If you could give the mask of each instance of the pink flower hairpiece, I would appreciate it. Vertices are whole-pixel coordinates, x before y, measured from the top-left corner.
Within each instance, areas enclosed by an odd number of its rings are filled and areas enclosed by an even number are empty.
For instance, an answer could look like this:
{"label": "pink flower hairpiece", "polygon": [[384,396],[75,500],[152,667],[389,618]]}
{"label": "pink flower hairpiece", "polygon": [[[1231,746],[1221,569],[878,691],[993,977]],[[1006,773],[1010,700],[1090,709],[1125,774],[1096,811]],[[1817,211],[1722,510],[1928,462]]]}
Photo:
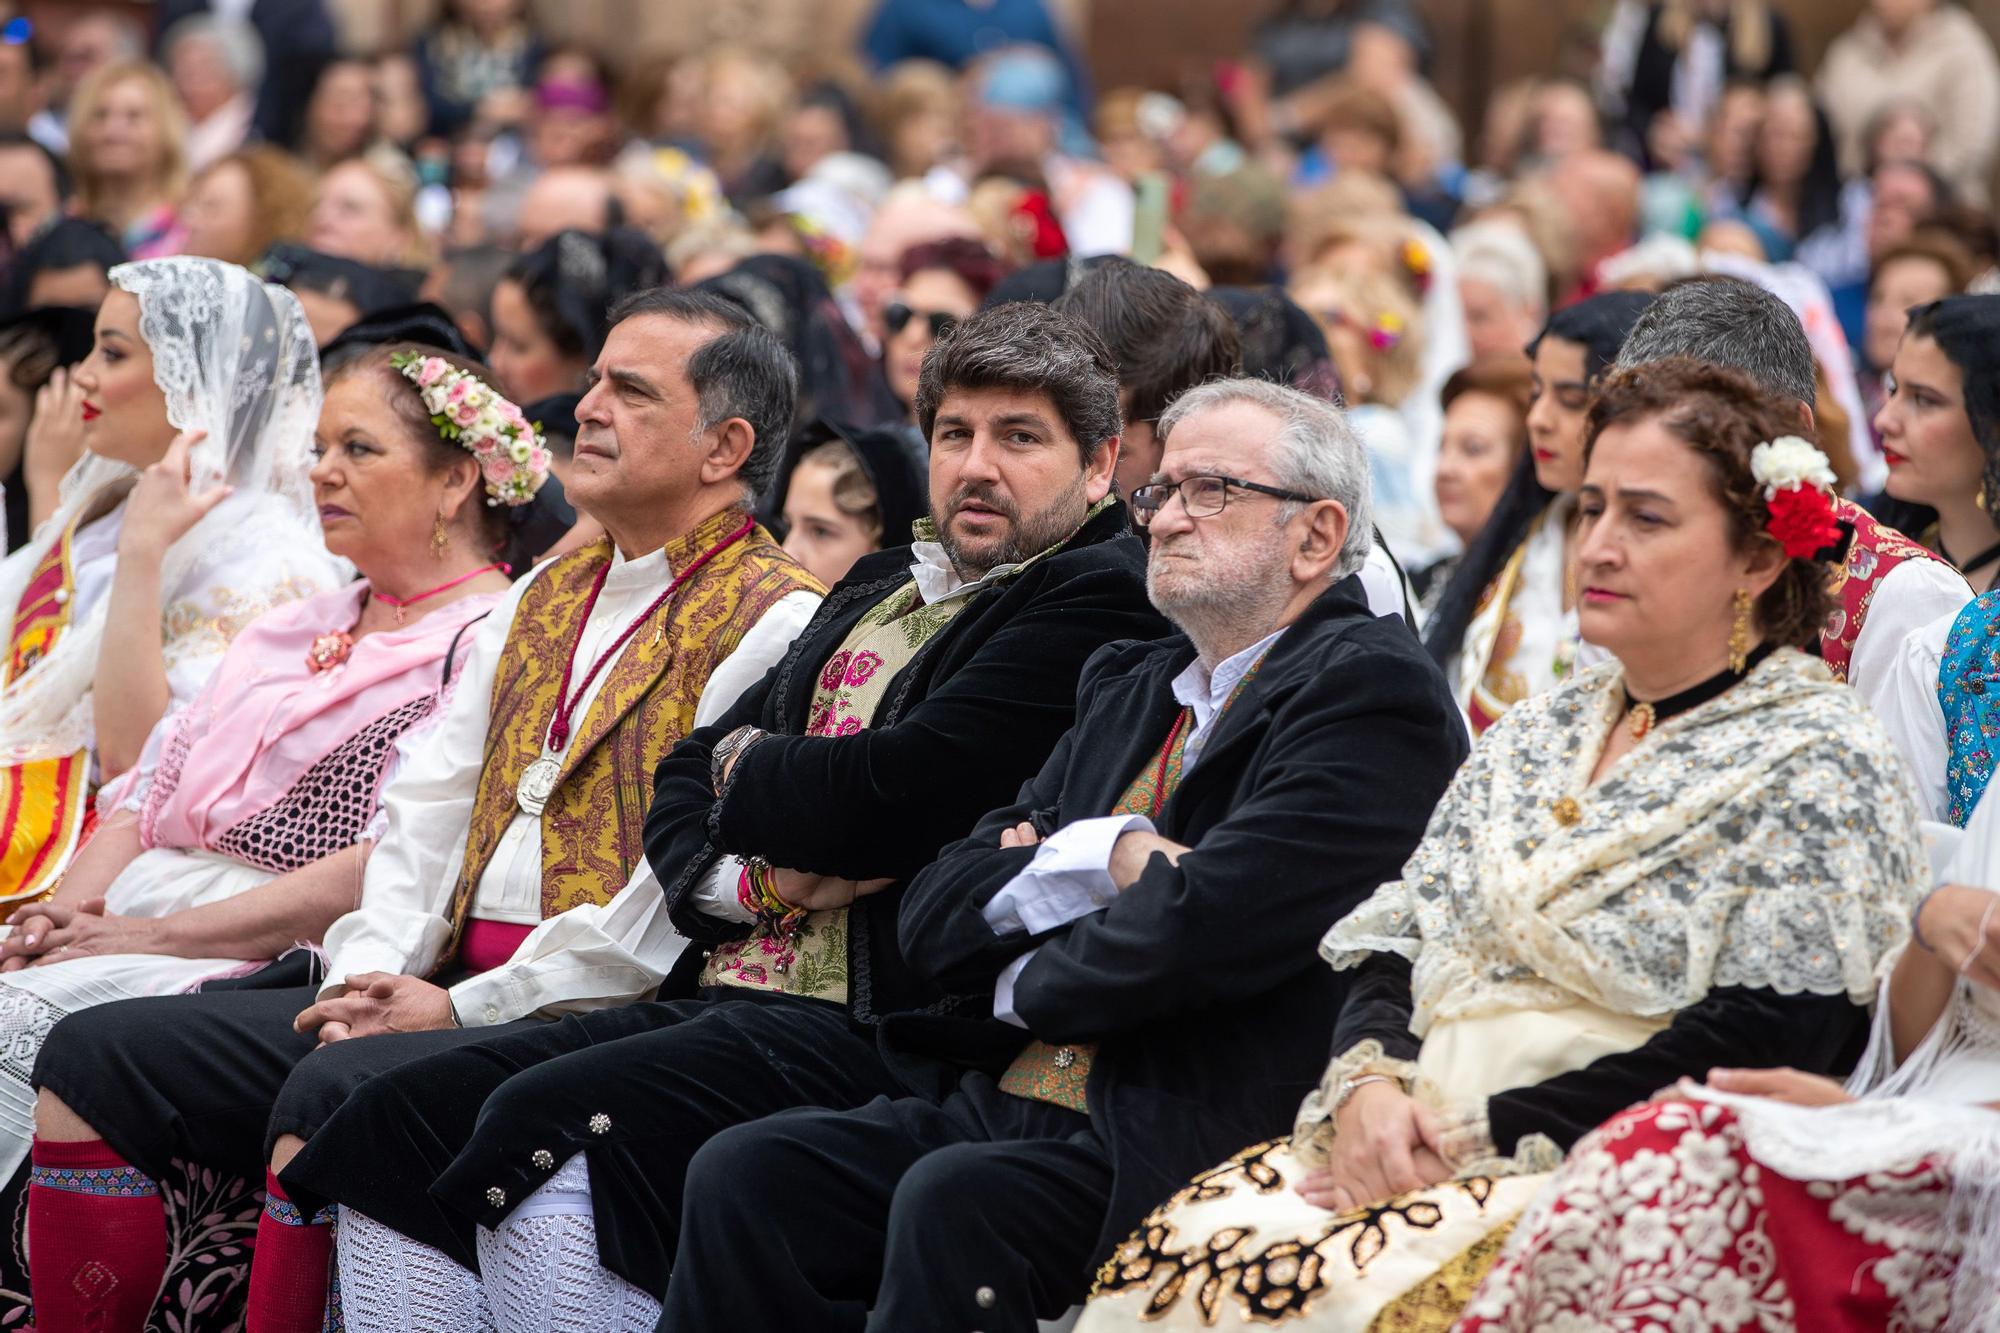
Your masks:
{"label": "pink flower hairpiece", "polygon": [[549,474],[551,458],[539,428],[528,421],[520,408],[472,373],[455,367],[439,357],[404,351],[391,357],[391,365],[415,386],[441,437],[467,450],[478,461],[490,505],[523,505],[534,497]]}
{"label": "pink flower hairpiece", "polygon": [[1403,322],[1396,314],[1384,312],[1367,331],[1371,346],[1377,351],[1389,352],[1399,345],[1406,329]]}

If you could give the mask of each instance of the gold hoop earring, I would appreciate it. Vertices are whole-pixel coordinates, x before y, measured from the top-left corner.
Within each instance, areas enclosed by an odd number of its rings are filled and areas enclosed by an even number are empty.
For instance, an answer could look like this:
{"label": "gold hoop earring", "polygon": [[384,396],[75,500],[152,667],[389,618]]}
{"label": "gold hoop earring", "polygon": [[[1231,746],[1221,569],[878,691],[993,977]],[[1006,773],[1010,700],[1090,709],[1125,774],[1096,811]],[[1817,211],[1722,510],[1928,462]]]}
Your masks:
{"label": "gold hoop earring", "polygon": [[1729,657],[1729,669],[1731,673],[1740,676],[1745,672],[1751,643],[1751,618],[1754,599],[1746,589],[1739,588],[1735,592],[1733,600],[1734,616],[1728,643]]}
{"label": "gold hoop earring", "polygon": [[442,560],[451,545],[451,537],[446,527],[444,515],[440,510],[434,517],[433,532],[431,536],[431,548],[434,559]]}

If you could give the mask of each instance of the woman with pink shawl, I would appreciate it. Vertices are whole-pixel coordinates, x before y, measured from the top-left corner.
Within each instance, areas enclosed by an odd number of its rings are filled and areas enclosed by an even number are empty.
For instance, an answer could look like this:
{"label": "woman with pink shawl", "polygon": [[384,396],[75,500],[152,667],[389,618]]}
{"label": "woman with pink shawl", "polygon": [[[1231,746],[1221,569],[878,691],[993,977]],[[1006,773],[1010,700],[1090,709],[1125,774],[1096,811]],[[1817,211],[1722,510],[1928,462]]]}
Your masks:
{"label": "woman with pink shawl", "polygon": [[[320,938],[330,922],[355,906],[381,788],[397,754],[439,709],[473,626],[509,585],[502,552],[547,473],[547,456],[532,425],[484,382],[484,367],[422,348],[381,348],[348,365],[328,384],[310,471],[327,550],[358,568],[361,580],[267,612],[241,630],[202,691],[154,728],[137,769],[101,795],[104,822],[75,858],[52,899],[16,910],[0,963],[0,1182],[20,1171],[32,1136],[34,1095],[27,1081],[41,1041],[58,1019],[83,1007],[130,997],[177,993],[208,979],[243,974]],[[8,1247],[0,1246],[0,1308],[22,1298],[7,1290]],[[191,1199],[190,1226],[226,1233]],[[450,393],[451,433],[440,431],[436,408]],[[518,466],[500,467],[492,455],[510,448]],[[480,407],[466,425],[460,403]]]}

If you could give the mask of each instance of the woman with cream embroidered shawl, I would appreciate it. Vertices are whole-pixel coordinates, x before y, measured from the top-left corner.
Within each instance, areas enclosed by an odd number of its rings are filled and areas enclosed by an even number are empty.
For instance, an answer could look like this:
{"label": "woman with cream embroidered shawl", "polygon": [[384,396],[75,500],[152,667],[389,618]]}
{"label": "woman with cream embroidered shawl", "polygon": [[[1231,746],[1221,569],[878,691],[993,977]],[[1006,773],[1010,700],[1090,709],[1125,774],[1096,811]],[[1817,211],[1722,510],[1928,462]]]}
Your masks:
{"label": "woman with cream embroidered shawl", "polygon": [[[0,958],[0,1135],[0,1182],[16,1176],[32,1141],[35,1094],[27,1081],[43,1039],[60,1018],[94,1004],[187,990],[205,979],[244,972],[313,940],[356,903],[380,789],[399,749],[414,743],[447,694],[458,647],[508,586],[509,544],[547,473],[547,458],[523,420],[530,485],[495,486],[476,425],[442,437],[426,401],[464,389],[490,398],[497,421],[519,413],[483,383],[484,367],[441,352],[407,346],[375,349],[346,364],[329,382],[310,474],[330,557],[353,560],[362,579],[268,611],[242,629],[197,697],[156,726],[131,777],[104,790],[102,822],[51,900],[18,908]],[[172,1249],[209,1296],[233,1266],[215,1250],[241,1241],[212,1206],[175,1219],[188,1228]],[[0,1251],[0,1323],[15,1291],[28,1290],[19,1228]],[[422,388],[413,377],[434,366],[436,384]]]}
{"label": "woman with cream embroidered shawl", "polygon": [[2000,801],[1981,800],[1963,834],[1929,824],[1942,881],[1912,915],[1917,929],[1882,988],[1869,1050],[1846,1085],[1796,1070],[1714,1070],[1706,1081],[1617,1117],[1585,1138],[1515,1229],[1514,1238],[1467,1310],[1465,1330],[1636,1329],[1667,1323],[1686,1332],[1751,1326],[1835,1332],[1886,1329],[2000,1330],[2000,985]]}
{"label": "woman with cream embroidered shawl", "polygon": [[62,480],[57,512],[0,567],[0,609],[7,617],[7,652],[0,664],[0,903],[33,899],[53,888],[92,825],[95,787],[135,765],[155,724],[198,692],[240,627],[269,608],[337,585],[349,571],[322,546],[306,469],[321,392],[314,343],[295,299],[232,265],[196,258],[121,265],[97,317],[95,347],[71,378],[82,394],[85,454]]}
{"label": "woman with cream embroidered shawl", "polygon": [[1532,360],[1532,403],[1527,420],[1529,448],[1484,528],[1471,542],[1443,591],[1425,629],[1426,646],[1443,668],[1476,738],[1513,704],[1565,681],[1576,670],[1579,645],[1576,593],[1568,576],[1575,550],[1576,492],[1583,478],[1585,415],[1593,386],[1614,363],[1621,344],[1652,298],[1644,293],[1603,293],[1555,313],[1527,351]]}
{"label": "woman with cream embroidered shawl", "polygon": [[1321,948],[1331,965],[1353,974],[1323,1085],[1306,1100],[1291,1140],[1249,1148],[1180,1191],[1107,1261],[1079,1333],[1130,1327],[1348,1329],[1443,1326],[1472,1292],[1512,1222],[1571,1144],[1607,1116],[1716,1065],[1833,1068],[1859,1048],[1881,964],[1901,938],[1922,877],[1913,796],[1890,739],[1863,703],[1816,660],[1782,645],[1806,640],[1828,608],[1824,566],[1810,558],[1830,541],[1833,474],[1815,448],[1786,434],[1797,413],[1734,372],[1673,360],[1613,375],[1594,406],[1577,541],[1582,633],[1614,658],[1510,710],[1474,747],[1404,873],[1332,929]]}

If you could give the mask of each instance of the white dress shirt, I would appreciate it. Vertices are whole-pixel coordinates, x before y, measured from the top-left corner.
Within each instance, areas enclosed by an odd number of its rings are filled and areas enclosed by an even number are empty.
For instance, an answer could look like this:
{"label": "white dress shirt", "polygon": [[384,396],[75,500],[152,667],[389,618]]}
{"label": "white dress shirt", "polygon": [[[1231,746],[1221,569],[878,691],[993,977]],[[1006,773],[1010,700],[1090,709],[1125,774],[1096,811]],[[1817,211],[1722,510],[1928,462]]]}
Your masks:
{"label": "white dress shirt", "polygon": [[[399,743],[398,769],[382,795],[384,835],[367,863],[359,906],[331,926],[324,942],[329,964],[323,995],[357,972],[421,974],[433,967],[450,937],[449,903],[459,879],[484,755],[498,661],[529,581],[523,578],[480,627],[446,711],[435,725]],[[662,913],[657,881],[644,863],[610,903],[582,905],[545,920],[541,910],[543,855],[540,819],[517,811],[476,884],[471,917],[536,926],[508,963],[452,988],[454,1007],[465,1025],[497,1024],[539,1012],[562,1013],[622,1003],[655,989],[686,944]],[[697,704],[695,726],[707,725],[721,716],[778,661],[822,600],[802,590],[779,599],[712,673]],[[633,560],[617,554],[576,646],[576,674],[581,674],[667,586],[672,576],[663,550]],[[584,689],[574,713],[581,720],[613,668],[609,663]]]}
{"label": "white dress shirt", "polygon": [[[1088,818],[1069,823],[1038,844],[1032,861],[982,908],[982,919],[999,934],[1045,932],[1106,907],[1120,891],[1108,868],[1117,839],[1128,831],[1156,832],[1151,818],[1135,814]],[[1176,700],[1192,712],[1192,726],[1183,749],[1181,771],[1183,776],[1194,767],[1215,725],[1241,682],[1283,634],[1282,628],[1221,662],[1211,673],[1197,656],[1170,684]],[[1018,977],[1039,949],[1037,945],[1011,962],[996,981],[994,1011],[997,1018],[1025,1028],[1012,1003]]]}
{"label": "white dress shirt", "polygon": [[1949,805],[1947,782],[1949,735],[1939,698],[1941,661],[1948,638],[1962,607],[1939,617],[1906,635],[1870,703],[1890,733],[1913,775],[1924,819],[1942,822]]}

